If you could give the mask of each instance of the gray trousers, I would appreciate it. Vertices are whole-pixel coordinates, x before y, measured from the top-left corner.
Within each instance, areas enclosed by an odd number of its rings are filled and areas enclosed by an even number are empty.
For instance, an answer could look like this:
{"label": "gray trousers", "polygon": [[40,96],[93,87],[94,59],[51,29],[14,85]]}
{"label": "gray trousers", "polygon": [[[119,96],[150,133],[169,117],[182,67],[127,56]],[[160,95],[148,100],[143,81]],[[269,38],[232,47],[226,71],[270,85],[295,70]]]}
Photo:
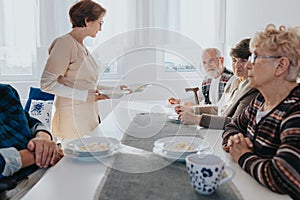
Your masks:
{"label": "gray trousers", "polygon": [[17,186],[14,188],[10,190],[5,191],[0,194],[0,199],[3,200],[19,200],[36,184],[40,179],[46,171],[48,169],[42,168],[37,170],[24,179],[18,182]]}

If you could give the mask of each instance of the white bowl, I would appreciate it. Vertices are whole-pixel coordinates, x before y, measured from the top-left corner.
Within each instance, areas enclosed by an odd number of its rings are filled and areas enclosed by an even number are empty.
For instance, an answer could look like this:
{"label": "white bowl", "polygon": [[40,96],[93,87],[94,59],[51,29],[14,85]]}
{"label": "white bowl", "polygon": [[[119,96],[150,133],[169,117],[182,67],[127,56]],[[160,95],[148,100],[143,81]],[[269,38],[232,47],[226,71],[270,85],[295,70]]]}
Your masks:
{"label": "white bowl", "polygon": [[172,137],[168,137],[162,138],[158,140],[154,143],[154,147],[161,148],[164,153],[165,154],[171,157],[183,158],[187,156],[188,155],[207,150],[209,147],[209,143],[206,141],[198,137],[190,136],[176,136]]}

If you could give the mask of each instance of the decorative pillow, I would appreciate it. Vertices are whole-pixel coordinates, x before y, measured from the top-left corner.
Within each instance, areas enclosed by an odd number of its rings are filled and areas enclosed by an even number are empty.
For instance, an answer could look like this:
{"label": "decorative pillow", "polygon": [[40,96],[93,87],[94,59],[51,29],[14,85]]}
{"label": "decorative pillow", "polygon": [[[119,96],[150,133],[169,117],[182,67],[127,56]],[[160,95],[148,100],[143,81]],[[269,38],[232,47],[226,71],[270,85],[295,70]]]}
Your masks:
{"label": "decorative pillow", "polygon": [[36,100],[32,99],[29,111],[30,116],[31,116],[39,120],[46,126],[50,129],[51,127],[52,108],[53,104],[53,100],[44,101],[42,100]]}
{"label": "decorative pillow", "polygon": [[29,96],[24,109],[28,112],[31,104],[32,99],[37,100],[44,100],[44,101],[48,100],[52,100],[54,99],[54,95],[52,94],[48,94],[50,93],[43,92],[38,88],[30,87]]}

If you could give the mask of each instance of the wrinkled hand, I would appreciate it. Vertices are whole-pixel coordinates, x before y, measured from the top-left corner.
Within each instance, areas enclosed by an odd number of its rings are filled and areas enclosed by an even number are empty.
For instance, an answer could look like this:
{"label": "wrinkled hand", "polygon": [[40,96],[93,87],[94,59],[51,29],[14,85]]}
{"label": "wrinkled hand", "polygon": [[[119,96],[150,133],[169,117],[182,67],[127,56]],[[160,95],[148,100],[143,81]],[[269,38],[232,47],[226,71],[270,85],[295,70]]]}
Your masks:
{"label": "wrinkled hand", "polygon": [[176,99],[172,97],[168,99],[168,103],[172,105],[173,104],[180,104],[181,100],[180,99]]}
{"label": "wrinkled hand", "polygon": [[200,119],[201,121],[201,117],[200,115],[196,115],[190,112],[185,111],[180,113],[178,118],[184,123],[182,124],[191,125],[199,125]]}
{"label": "wrinkled hand", "polygon": [[185,111],[189,112],[194,113],[194,109],[192,107],[188,106],[183,106],[179,105],[174,108],[174,109],[177,114],[181,114],[180,113]]}
{"label": "wrinkled hand", "polygon": [[89,90],[88,93],[88,100],[86,101],[91,102],[96,102],[94,101],[109,99],[109,97],[100,93],[98,90]]}
{"label": "wrinkled hand", "polygon": [[226,148],[230,149],[229,150],[229,152],[235,162],[238,162],[239,158],[244,154],[248,152],[252,152],[253,150],[253,144],[250,140],[249,138],[244,137],[244,135],[240,133],[233,136],[230,136],[229,140],[228,140]]}
{"label": "wrinkled hand", "polygon": [[[34,152],[35,160],[35,162],[37,166],[46,168],[50,165],[54,165],[55,164],[62,158],[63,154],[61,150],[58,150],[56,143],[48,138],[46,138],[50,135],[42,131],[37,132],[37,136],[29,141],[27,147],[31,152]],[[46,137],[43,135],[47,135]]]}
{"label": "wrinkled hand", "polygon": [[57,153],[55,156],[56,157],[52,160],[54,161],[49,164],[54,165],[60,160],[60,159],[64,157],[63,150],[60,148],[58,148]]}

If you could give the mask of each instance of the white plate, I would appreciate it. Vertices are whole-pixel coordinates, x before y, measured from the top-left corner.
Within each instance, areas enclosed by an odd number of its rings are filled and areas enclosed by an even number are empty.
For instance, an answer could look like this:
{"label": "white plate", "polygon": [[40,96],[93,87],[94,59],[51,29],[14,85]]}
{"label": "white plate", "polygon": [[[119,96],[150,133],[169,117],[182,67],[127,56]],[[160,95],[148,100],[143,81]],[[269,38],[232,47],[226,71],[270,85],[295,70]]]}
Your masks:
{"label": "white plate", "polygon": [[178,119],[178,115],[168,115],[167,117],[169,121],[173,121],[172,122],[180,124],[181,122],[182,121]]}
{"label": "white plate", "polygon": [[130,93],[130,91],[126,90],[100,90],[100,94],[102,94],[107,96],[112,99],[117,99],[121,98],[125,95]]}
{"label": "white plate", "polygon": [[143,92],[144,90],[145,89],[153,85],[151,84],[131,84],[133,85],[129,85],[128,88],[132,90],[132,92]]}
{"label": "white plate", "polygon": [[162,149],[163,153],[167,155],[168,156],[177,158],[182,157],[186,158],[185,157],[190,154],[200,152],[205,150],[209,148],[209,143],[206,141],[200,138],[191,136],[175,136],[171,137],[161,138],[154,143],[154,147]]}
{"label": "white plate", "polygon": [[160,148],[154,146],[153,149],[153,153],[169,160],[172,161],[185,162],[185,157],[180,157],[182,156],[178,157],[175,157],[168,155]]}
{"label": "white plate", "polygon": [[[191,153],[179,156],[173,156],[168,154],[163,150],[161,148],[157,147],[154,146],[153,149],[153,153],[167,159],[168,160],[173,161],[184,162],[186,161],[186,157],[191,154],[195,154],[193,153]],[[208,154],[212,154],[213,153],[213,149],[210,147],[209,147],[204,150],[199,152],[196,152],[200,155],[204,156]]]}
{"label": "white plate", "polygon": [[109,137],[88,137],[86,138],[82,138],[73,140],[67,143],[66,148],[65,146],[64,153],[66,154],[70,157],[82,158],[93,157],[105,157],[110,156],[121,148],[120,142],[117,139]]}

